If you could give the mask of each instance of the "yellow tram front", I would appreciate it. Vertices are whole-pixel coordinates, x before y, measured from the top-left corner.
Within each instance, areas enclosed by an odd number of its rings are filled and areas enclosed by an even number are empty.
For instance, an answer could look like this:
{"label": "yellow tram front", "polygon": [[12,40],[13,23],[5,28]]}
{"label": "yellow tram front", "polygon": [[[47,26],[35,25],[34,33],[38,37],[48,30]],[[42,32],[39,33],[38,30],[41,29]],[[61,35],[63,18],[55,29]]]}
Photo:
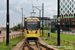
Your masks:
{"label": "yellow tram front", "polygon": [[25,37],[30,38],[38,38],[40,35],[40,20],[37,18],[27,18],[25,21],[25,27],[24,31],[25,33]]}

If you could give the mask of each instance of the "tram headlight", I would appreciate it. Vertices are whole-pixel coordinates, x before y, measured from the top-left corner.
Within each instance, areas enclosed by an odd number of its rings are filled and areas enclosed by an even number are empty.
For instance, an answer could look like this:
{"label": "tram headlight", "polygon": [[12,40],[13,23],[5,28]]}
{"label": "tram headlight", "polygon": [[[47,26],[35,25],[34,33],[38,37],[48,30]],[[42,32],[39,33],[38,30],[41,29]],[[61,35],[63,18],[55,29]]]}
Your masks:
{"label": "tram headlight", "polygon": [[28,30],[27,33],[28,34],[29,34]]}

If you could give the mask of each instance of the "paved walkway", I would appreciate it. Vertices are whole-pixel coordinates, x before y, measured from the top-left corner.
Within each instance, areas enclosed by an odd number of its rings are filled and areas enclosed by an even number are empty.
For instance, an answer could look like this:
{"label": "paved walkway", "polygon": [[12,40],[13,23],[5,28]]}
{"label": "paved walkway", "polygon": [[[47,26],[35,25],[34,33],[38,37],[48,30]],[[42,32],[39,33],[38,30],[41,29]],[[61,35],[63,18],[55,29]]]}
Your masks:
{"label": "paved walkway", "polygon": [[[0,37],[6,36],[6,31],[2,31],[0,35]],[[10,35],[17,34],[21,32],[12,32],[10,33],[8,34]],[[3,40],[3,38],[0,38],[0,42],[4,41]],[[5,37],[5,39],[6,39],[6,38]]]}
{"label": "paved walkway", "polygon": [[73,33],[70,31],[64,31],[60,33],[64,34],[73,35],[75,35],[75,33]]}

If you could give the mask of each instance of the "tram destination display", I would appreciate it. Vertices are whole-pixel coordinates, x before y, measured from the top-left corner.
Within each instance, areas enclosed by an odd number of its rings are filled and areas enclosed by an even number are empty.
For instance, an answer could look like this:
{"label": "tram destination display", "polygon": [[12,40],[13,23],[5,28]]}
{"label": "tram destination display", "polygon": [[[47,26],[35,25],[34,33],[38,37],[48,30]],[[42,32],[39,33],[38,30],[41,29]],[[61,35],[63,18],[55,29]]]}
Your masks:
{"label": "tram destination display", "polygon": [[27,24],[37,24],[37,20],[29,19],[28,21],[27,19]]}

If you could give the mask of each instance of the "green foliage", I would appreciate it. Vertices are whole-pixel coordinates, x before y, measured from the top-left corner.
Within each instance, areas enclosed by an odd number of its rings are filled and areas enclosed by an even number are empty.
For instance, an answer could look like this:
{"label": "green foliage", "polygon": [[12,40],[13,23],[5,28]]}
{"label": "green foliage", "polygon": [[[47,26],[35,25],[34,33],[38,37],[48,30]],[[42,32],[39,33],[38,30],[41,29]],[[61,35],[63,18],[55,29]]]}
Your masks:
{"label": "green foliage", "polygon": [[[49,27],[47,25],[43,27],[44,30],[49,30]],[[41,31],[42,29],[42,27],[40,27]]]}
{"label": "green foliage", "polygon": [[58,29],[56,28],[51,28],[51,32],[55,33],[54,32]]}
{"label": "green foliage", "polygon": [[11,28],[11,30],[17,31],[21,29],[24,29],[24,25],[23,27],[22,24],[18,24],[18,25]]}
{"label": "green foliage", "polygon": [[[50,37],[48,37],[45,33],[44,36],[41,36],[42,40],[46,43],[53,46],[53,45],[56,46],[57,45],[57,40],[52,37],[50,38]],[[58,48],[59,50],[75,50],[75,46],[72,46],[62,42],[60,42],[60,47],[55,47]],[[49,31],[43,31],[48,33]],[[51,33],[51,36],[52,34],[56,34],[56,33]],[[72,49],[69,49],[70,48],[72,47]],[[45,46],[48,46],[45,44]],[[67,47],[68,49],[66,49]],[[68,48],[68,47],[70,47]],[[56,35],[55,36],[56,36]],[[64,37],[64,36],[63,36]],[[46,40],[47,39],[47,40]]]}
{"label": "green foliage", "polygon": [[18,29],[20,29],[20,24],[17,25]]}
{"label": "green foliage", "polygon": [[13,30],[13,28],[10,28],[10,30]]}
{"label": "green foliage", "polygon": [[2,30],[6,30],[5,26],[3,29],[2,27]]}
{"label": "green foliage", "polygon": [[21,25],[21,29],[24,29],[23,25],[22,27]]}
{"label": "green foliage", "polygon": [[40,27],[40,30],[42,30],[42,27]]}
{"label": "green foliage", "polygon": [[49,27],[47,25],[43,27],[45,31],[46,30],[49,30]]}
{"label": "green foliage", "polygon": [[14,31],[17,31],[18,29],[17,25],[16,27],[15,25],[13,28]]}
{"label": "green foliage", "polygon": [[21,41],[24,37],[25,36],[21,36],[10,40],[9,42],[9,46],[6,46],[6,41],[2,42],[0,42],[0,50],[12,50],[13,47],[17,45],[17,43]]}
{"label": "green foliage", "polygon": [[[69,43],[75,42],[75,35],[70,35],[64,34],[60,34],[60,38],[62,39],[72,41]],[[51,33],[51,35],[57,37],[57,33]],[[46,33],[50,32],[49,31],[48,29],[47,31],[43,31]]]}
{"label": "green foliage", "polygon": [[46,47],[49,45],[45,44]]}

